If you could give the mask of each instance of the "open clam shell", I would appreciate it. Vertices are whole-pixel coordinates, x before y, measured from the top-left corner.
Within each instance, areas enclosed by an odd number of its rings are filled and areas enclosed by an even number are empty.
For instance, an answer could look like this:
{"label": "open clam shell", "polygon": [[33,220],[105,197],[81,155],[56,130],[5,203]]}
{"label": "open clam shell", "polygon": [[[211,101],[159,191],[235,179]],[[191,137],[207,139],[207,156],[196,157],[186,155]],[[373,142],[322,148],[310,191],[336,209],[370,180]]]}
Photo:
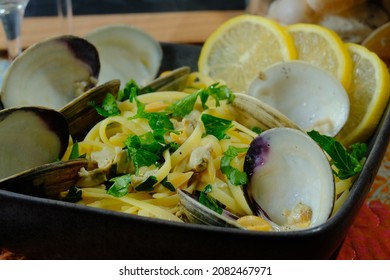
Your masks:
{"label": "open clam shell", "polygon": [[100,62],[97,50],[93,45],[86,40],[72,35],[67,35],[49,38],[30,47],[12,62],[4,77],[1,92],[1,99],[2,103],[5,108],[21,106],[43,106],[57,110],[90,88],[96,85],[100,69]]}
{"label": "open clam shell", "polygon": [[4,178],[28,169],[51,162],[62,157],[68,145],[69,137],[69,131],[67,122],[63,115],[55,110],[38,107],[19,107],[6,109],[0,111],[0,153],[1,157],[0,166],[0,179]]}
{"label": "open clam shell", "polygon": [[[101,104],[108,93],[110,93],[116,98],[120,89],[121,80],[115,79],[95,87],[87,91],[82,95],[71,101],[59,110],[65,117],[69,125],[70,133],[75,140],[81,140],[94,125],[103,119],[103,118],[90,103]],[[171,72],[152,81],[140,89],[142,94],[152,91],[179,90],[183,87],[186,78],[190,72],[190,67],[182,67],[171,71]]]}
{"label": "open clam shell", "polygon": [[283,229],[296,229],[314,227],[324,223],[330,216],[334,207],[335,186],[333,174],[328,158],[318,144],[305,133],[295,129],[287,128],[273,128],[262,133],[253,140],[246,155],[244,170],[249,175],[249,182],[244,189],[248,201],[254,213],[266,217]]}
{"label": "open clam shell", "polygon": [[67,190],[76,183],[79,178],[78,172],[82,167],[86,168],[88,165],[88,161],[84,159],[76,159],[78,160],[60,161],[44,164],[7,177],[0,181],[0,189],[2,189],[14,192],[40,197],[57,198],[60,193]]}
{"label": "open clam shell", "polygon": [[254,127],[258,127],[264,130],[276,127],[288,127],[293,128],[300,129],[298,125],[274,108],[258,99],[254,97],[244,94],[239,93],[235,93],[235,98],[232,104],[231,104],[238,122],[250,128]]}
{"label": "open clam shell", "polygon": [[154,79],[157,74],[161,64],[163,53],[159,42],[145,32],[132,26],[121,24],[114,24],[105,26],[97,29],[88,34],[84,37],[96,47],[99,53],[102,68],[99,78],[99,83],[104,83],[113,79],[120,79],[122,87],[131,79],[135,80],[141,86],[145,85]]}
{"label": "open clam shell", "polygon": [[270,105],[293,121],[302,129],[306,131],[315,130],[323,134],[330,136],[334,136],[339,132],[346,122],[348,118],[350,105],[348,95],[344,88],[338,80],[322,69],[318,67],[302,61],[290,61],[272,65],[259,75],[251,84],[247,93]]}
{"label": "open clam shell", "polygon": [[[231,107],[240,122],[249,127],[255,126],[265,130],[251,142],[246,156],[244,170],[248,175],[249,181],[243,188],[246,199],[254,214],[268,220],[274,230],[279,231],[304,229],[317,226],[324,222],[330,217],[334,203],[335,184],[331,166],[324,152],[317,143],[313,140],[293,122],[278,111],[254,97],[243,94],[235,94],[236,97]],[[239,227],[234,218],[217,214],[203,205],[195,198],[179,190],[179,196],[182,209],[188,220],[193,223],[207,224],[228,227]]]}
{"label": "open clam shell", "polygon": [[93,88],[87,91],[82,95],[74,99],[59,110],[65,117],[69,125],[70,133],[75,140],[79,140],[83,138],[91,127],[98,122],[103,119],[91,105],[90,102],[94,102],[100,105],[108,93],[110,93],[115,96],[117,96],[120,86],[120,80],[113,80]]}
{"label": "open clam shell", "polygon": [[205,206],[200,203],[195,195],[179,189],[178,192],[181,208],[183,211],[185,216],[188,220],[191,223],[209,225],[224,227],[239,228],[244,228],[235,221],[239,218],[227,211],[223,210],[222,214],[217,213]]}

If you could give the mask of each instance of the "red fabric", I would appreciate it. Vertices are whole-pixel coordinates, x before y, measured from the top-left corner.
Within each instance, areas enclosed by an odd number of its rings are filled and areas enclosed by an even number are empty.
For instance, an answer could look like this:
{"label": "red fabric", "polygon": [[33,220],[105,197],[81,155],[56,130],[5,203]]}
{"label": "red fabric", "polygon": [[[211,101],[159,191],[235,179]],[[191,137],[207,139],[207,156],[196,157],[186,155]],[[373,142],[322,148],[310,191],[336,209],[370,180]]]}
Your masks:
{"label": "red fabric", "polygon": [[359,212],[352,226],[349,230],[345,240],[340,249],[337,259],[344,260],[390,260],[390,146],[389,146],[370,192],[369,193],[365,202]]}

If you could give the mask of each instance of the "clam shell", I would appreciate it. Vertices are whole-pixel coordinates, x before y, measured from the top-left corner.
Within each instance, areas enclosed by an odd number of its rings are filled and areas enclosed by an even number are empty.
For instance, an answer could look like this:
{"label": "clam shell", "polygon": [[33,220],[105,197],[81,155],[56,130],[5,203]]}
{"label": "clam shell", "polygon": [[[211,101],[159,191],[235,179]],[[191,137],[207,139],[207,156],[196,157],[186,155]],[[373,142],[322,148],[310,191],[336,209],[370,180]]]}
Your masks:
{"label": "clam shell", "polygon": [[235,114],[238,122],[250,128],[254,127],[258,127],[264,130],[277,127],[288,127],[297,129],[301,129],[296,124],[284,115],[274,108],[267,104],[261,101],[254,97],[244,94],[239,93],[235,93],[235,98],[232,104],[231,104]]}
{"label": "clam shell", "polygon": [[0,179],[4,178],[30,168],[51,162],[62,157],[68,145],[69,137],[69,131],[67,122],[63,115],[57,111],[41,107],[29,107],[8,108],[0,111],[0,153],[1,157],[0,166]]}
{"label": "clam shell", "polygon": [[161,46],[159,42],[145,32],[133,26],[121,24],[112,24],[97,29],[91,32],[84,37],[96,47],[99,53],[102,68],[99,77],[99,83],[101,84],[113,79],[120,79],[122,87],[131,79],[135,80],[139,85],[143,86],[152,81],[156,76],[161,64],[163,54]]}
{"label": "clam shell", "polygon": [[64,35],[50,38],[39,42],[27,49],[11,63],[4,77],[0,95],[2,103],[5,108],[21,106],[43,106],[54,109],[60,108],[85,91],[96,85],[100,69],[100,63],[98,53],[95,47],[85,39],[70,35]]}
{"label": "clam shell", "polygon": [[89,90],[77,98],[73,100],[59,110],[65,117],[68,122],[69,126],[70,133],[74,139],[79,140],[83,138],[91,127],[98,122],[104,118],[99,115],[93,106],[91,106],[90,102],[94,102],[100,105],[108,93],[110,93],[117,97],[120,86],[120,80],[113,80],[93,88]]}
{"label": "clam shell", "polygon": [[26,170],[22,172],[3,179],[0,182],[0,189],[2,189],[14,192],[40,197],[57,198],[60,193],[67,190],[76,183],[79,177],[78,172],[83,166],[85,169],[88,165],[88,161],[84,159],[76,159],[78,160],[60,161],[41,165],[37,167]]}

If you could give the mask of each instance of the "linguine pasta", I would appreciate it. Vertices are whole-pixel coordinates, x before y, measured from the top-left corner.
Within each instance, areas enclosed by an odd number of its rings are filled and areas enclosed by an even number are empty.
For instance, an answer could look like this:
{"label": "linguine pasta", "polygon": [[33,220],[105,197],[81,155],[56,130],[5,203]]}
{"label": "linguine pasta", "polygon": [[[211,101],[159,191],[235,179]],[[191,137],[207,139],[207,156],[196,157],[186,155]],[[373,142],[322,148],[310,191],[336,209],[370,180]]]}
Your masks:
{"label": "linguine pasta", "polygon": [[[207,186],[213,186],[208,195],[223,204],[227,210],[239,216],[251,215],[252,212],[245,199],[241,185],[235,185],[221,170],[221,161],[231,146],[239,150],[236,156],[230,163],[233,168],[242,173],[246,150],[257,133],[235,121],[235,116],[226,100],[219,101],[209,98],[204,107],[198,97],[191,112],[183,116],[175,116],[175,112],[166,113],[172,104],[216,83],[216,81],[200,73],[192,73],[188,76],[186,89],[181,92],[156,92],[138,96],[136,100],[115,101],[121,114],[107,117],[95,125],[81,142],[77,143],[79,155],[83,155],[96,165],[86,170],[79,171],[81,178],[76,186],[82,190],[82,196],[79,204],[136,215],[183,222],[176,189],[183,189],[190,193],[197,191],[204,191]],[[125,144],[133,136],[144,138],[154,132],[149,119],[140,115],[140,108],[147,114],[165,114],[174,128],[164,133],[164,142],[168,144],[155,164],[135,166],[134,161]],[[222,138],[208,132],[202,119],[204,114],[232,122]],[[334,213],[338,210],[348,193],[352,180],[336,180],[336,200]],[[68,160],[74,143],[71,143],[63,159]],[[118,190],[109,189],[117,185],[124,181],[126,187]]]}

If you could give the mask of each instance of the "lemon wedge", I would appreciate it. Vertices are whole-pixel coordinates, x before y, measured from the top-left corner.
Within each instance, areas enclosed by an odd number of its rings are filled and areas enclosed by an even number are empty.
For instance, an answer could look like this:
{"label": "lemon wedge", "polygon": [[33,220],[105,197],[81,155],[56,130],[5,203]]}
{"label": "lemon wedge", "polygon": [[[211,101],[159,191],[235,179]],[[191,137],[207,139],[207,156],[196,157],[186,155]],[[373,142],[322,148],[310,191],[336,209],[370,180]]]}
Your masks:
{"label": "lemon wedge", "polygon": [[312,24],[298,23],[287,26],[287,29],[292,36],[294,40],[295,47],[297,51],[298,59],[311,63],[327,71],[340,81],[347,91],[351,83],[352,64],[352,60],[347,48],[341,38],[333,31],[322,26]]}
{"label": "lemon wedge", "polygon": [[227,21],[211,34],[205,42],[202,48],[198,63],[199,72],[203,73],[217,80],[223,80],[234,92],[245,92],[253,79],[258,76],[261,71],[267,67],[277,62],[290,60],[296,58],[296,52],[292,38],[284,27],[280,25],[275,21],[262,17],[251,15],[240,15]]}
{"label": "lemon wedge", "polygon": [[388,69],[384,63],[375,53],[360,45],[352,43],[347,43],[346,45],[352,57],[353,63],[353,68],[352,83],[348,92],[350,101],[350,114],[347,122],[336,138],[347,147],[352,144],[358,142],[364,142],[371,136],[379,122],[388,102],[390,94],[390,77]]}

